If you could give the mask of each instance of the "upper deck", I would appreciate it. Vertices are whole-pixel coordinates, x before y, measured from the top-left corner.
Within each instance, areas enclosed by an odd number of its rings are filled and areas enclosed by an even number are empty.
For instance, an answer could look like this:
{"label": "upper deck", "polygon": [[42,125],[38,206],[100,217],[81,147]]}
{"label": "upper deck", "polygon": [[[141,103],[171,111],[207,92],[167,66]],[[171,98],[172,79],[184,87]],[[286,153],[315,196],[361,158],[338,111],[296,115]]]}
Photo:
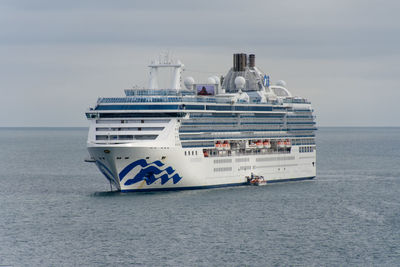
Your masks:
{"label": "upper deck", "polygon": [[[274,85],[269,85],[269,77],[254,66],[254,58],[251,66],[242,68],[243,62],[231,69],[226,77],[219,78],[215,76],[209,77],[206,83],[195,83],[194,78],[188,77],[183,81],[186,88],[180,88],[180,69],[184,64],[151,64],[151,78],[148,88],[125,89],[125,97],[104,97],[98,98],[97,103],[86,112],[87,118],[91,120],[91,129],[90,140],[94,143],[131,143],[148,141],[150,146],[152,141],[163,142],[168,139],[167,135],[178,142],[182,147],[205,147],[214,146],[215,140],[220,139],[228,140],[261,139],[265,138],[280,139],[284,138],[293,140],[293,144],[310,144],[314,142],[315,120],[310,102],[305,98],[293,96],[287,88],[285,83],[281,81]],[[164,68],[169,66],[174,68],[174,77],[172,86],[168,89],[158,88],[157,67]]]}

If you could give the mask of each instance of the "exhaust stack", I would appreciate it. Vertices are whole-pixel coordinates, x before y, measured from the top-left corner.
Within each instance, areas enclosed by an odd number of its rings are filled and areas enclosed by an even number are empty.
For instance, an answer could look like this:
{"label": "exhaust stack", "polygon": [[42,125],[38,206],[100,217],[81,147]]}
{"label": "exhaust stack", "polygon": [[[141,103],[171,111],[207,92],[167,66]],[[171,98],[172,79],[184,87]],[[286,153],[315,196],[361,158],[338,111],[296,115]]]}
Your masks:
{"label": "exhaust stack", "polygon": [[255,56],[254,54],[250,54],[249,57],[249,66],[250,68],[254,68],[255,66]]}
{"label": "exhaust stack", "polygon": [[245,71],[245,69],[247,66],[247,54],[243,53],[239,53],[241,54],[233,54],[233,71],[237,72],[240,71]]}

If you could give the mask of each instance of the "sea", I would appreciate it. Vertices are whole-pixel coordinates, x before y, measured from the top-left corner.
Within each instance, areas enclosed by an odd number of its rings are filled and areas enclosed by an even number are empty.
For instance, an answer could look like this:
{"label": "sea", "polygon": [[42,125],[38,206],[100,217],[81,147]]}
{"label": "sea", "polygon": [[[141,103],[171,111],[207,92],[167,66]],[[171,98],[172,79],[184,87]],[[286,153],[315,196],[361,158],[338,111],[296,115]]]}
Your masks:
{"label": "sea", "polygon": [[400,128],[321,128],[317,132],[317,177],[309,181],[279,183],[260,187],[241,186],[228,188],[161,192],[129,193],[111,192],[107,181],[92,163],[83,162],[88,155],[86,148],[87,128],[0,128],[0,266],[400,266]]}

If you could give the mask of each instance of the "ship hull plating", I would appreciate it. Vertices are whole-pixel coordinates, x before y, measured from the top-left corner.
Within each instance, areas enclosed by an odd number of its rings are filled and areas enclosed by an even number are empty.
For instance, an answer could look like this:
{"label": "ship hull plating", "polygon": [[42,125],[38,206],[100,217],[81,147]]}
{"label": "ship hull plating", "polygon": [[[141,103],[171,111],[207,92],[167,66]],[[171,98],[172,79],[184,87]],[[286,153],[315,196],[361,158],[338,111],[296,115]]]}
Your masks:
{"label": "ship hull plating", "polygon": [[265,177],[269,183],[310,179],[316,176],[315,160],[317,151],[306,153],[299,153],[298,147],[293,147],[289,153],[260,154],[250,154],[226,157],[222,156],[205,157],[202,149],[190,149],[163,147],[142,147],[97,145],[88,147],[89,153],[104,176],[119,190],[123,192],[133,191],[166,190],[196,189],[243,185],[247,182],[246,177],[253,173]]}

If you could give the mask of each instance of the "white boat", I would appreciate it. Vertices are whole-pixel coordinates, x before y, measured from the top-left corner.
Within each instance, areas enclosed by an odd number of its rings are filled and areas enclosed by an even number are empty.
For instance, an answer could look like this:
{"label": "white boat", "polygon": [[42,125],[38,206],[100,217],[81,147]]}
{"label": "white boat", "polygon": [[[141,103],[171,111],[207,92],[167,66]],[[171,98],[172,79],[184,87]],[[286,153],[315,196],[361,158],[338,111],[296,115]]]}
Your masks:
{"label": "white boat", "polygon": [[[94,161],[101,172],[116,189],[124,192],[133,191],[191,189],[241,185],[248,183],[245,177],[254,172],[271,182],[311,179],[316,176],[315,120],[310,102],[303,98],[293,96],[281,80],[275,85],[269,85],[269,76],[256,67],[254,55],[234,54],[232,67],[224,77],[217,75],[210,77],[206,82],[196,83],[192,77],[186,77],[183,83],[186,88],[181,88],[181,76],[184,65],[179,61],[174,61],[168,57],[158,59],[150,64],[150,79],[148,88],[126,89],[124,97],[102,97],[85,113],[90,123],[87,145],[90,156],[90,161]],[[173,76],[171,84],[167,86],[159,86],[158,73],[165,69],[172,69]]]}
{"label": "white boat", "polygon": [[250,177],[248,176],[246,177],[248,185],[260,186],[267,185],[267,180],[262,176],[253,175],[253,172]]}

